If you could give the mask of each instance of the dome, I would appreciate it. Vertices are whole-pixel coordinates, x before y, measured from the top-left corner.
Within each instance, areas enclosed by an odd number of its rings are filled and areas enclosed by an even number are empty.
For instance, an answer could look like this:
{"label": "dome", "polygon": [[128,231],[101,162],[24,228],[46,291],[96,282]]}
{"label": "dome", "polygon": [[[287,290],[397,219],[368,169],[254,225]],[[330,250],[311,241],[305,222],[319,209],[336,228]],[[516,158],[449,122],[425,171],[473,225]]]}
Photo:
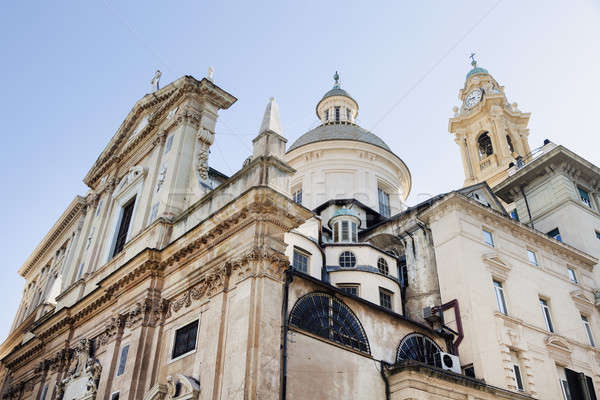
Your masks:
{"label": "dome", "polygon": [[386,143],[380,138],[374,134],[354,124],[338,123],[330,123],[321,125],[304,134],[300,137],[289,147],[288,152],[308,144],[324,141],[335,140],[347,140],[363,142],[377,146],[386,150],[392,152]]}
{"label": "dome", "polygon": [[470,70],[466,76],[466,80],[467,79],[473,75],[482,73],[485,74],[489,74],[489,72],[484,68],[478,67],[474,67],[474,68]]}
{"label": "dome", "polygon": [[344,96],[349,98],[355,101],[349,93],[343,89],[339,87],[335,87],[325,93],[321,100],[322,100],[329,97],[338,96]]}

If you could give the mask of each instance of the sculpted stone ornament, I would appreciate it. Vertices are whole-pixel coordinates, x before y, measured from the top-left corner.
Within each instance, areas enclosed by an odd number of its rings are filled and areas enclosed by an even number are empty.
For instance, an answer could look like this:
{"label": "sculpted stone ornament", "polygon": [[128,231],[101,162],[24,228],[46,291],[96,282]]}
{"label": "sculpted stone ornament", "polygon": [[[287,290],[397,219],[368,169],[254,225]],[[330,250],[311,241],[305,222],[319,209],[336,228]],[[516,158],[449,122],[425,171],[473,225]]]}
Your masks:
{"label": "sculpted stone ornament", "polygon": [[162,74],[160,70],[157,70],[154,75],[150,83],[151,83],[152,88],[152,92],[158,91],[159,89],[159,81]]}
{"label": "sculpted stone ornament", "polygon": [[194,400],[198,399],[200,392],[200,385],[199,381],[192,377],[181,374],[176,374],[173,376],[171,375],[167,377],[167,397],[169,400],[173,399],[182,400]]}
{"label": "sculpted stone ornament", "polygon": [[214,134],[206,129],[200,129],[196,135],[197,140],[196,153],[196,168],[199,175],[201,179],[206,180],[208,179],[208,172],[209,168],[208,165],[209,149],[210,145],[214,142]]}
{"label": "sculpted stone ornament", "polygon": [[71,400],[93,400],[95,398],[102,369],[100,362],[92,356],[93,341],[86,339],[81,339],[74,351],[74,355],[69,365],[66,378],[57,384],[57,399],[60,400],[64,398]]}

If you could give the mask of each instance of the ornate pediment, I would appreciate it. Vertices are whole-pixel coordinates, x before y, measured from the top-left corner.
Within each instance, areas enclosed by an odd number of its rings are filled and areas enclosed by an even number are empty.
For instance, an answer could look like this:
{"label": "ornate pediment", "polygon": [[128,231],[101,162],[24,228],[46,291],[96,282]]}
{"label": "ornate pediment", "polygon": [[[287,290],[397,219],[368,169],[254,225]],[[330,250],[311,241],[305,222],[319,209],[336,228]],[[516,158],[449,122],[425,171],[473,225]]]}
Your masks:
{"label": "ornate pediment", "polygon": [[564,365],[570,365],[572,349],[570,345],[567,340],[558,335],[550,335],[545,338],[546,347],[550,354],[551,358],[559,362]]}
{"label": "ornate pediment", "polygon": [[588,298],[585,294],[582,289],[578,289],[571,292],[570,295],[579,311],[586,315],[590,315],[593,311],[595,303],[592,299]]}
{"label": "ornate pediment", "polygon": [[483,255],[482,258],[485,263],[487,268],[492,274],[492,275],[504,280],[508,277],[508,274],[512,268],[497,252],[492,252]]}
{"label": "ornate pediment", "polygon": [[147,172],[147,168],[140,166],[132,166],[129,171],[121,180],[115,189],[114,194],[113,192],[113,197],[117,197],[120,194],[124,192],[145,176]]}

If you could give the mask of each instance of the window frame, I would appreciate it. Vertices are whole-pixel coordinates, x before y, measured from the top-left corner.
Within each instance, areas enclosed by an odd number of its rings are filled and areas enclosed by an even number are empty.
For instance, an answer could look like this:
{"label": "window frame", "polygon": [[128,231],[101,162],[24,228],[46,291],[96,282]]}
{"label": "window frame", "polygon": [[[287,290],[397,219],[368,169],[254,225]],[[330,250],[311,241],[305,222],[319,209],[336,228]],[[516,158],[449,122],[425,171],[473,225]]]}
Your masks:
{"label": "window frame", "polygon": [[592,197],[589,191],[585,189],[578,185],[577,187],[578,191],[579,198],[582,203],[591,209],[593,209],[593,202]]}
{"label": "window frame", "polygon": [[494,294],[496,299],[497,307],[498,312],[508,316],[508,310],[505,293],[504,292],[503,282],[497,279],[493,278],[493,284]]}
{"label": "window frame", "polygon": [[529,263],[534,266],[539,266],[539,262],[536,251],[533,250],[528,248],[527,250],[528,258]]}
{"label": "window frame", "polygon": [[335,106],[334,109],[334,116],[335,122],[340,122],[341,118],[341,106]]}
{"label": "window frame", "polygon": [[[345,294],[357,296],[357,297],[360,296],[360,284],[358,283],[339,283],[335,286],[339,289],[342,290]],[[355,289],[356,293],[357,294],[351,293],[350,293],[344,289]]]}
{"label": "window frame", "polygon": [[120,390],[118,390],[116,391],[111,393],[110,396],[109,400],[115,400],[115,396],[116,394],[116,399],[119,399],[120,397]]}
{"label": "window frame", "polygon": [[[495,243],[493,233],[492,231],[487,229],[484,226],[482,229],[482,234],[483,242],[487,245],[493,247],[495,247]],[[489,242],[487,239],[486,234],[490,235],[489,236]]]}
{"label": "window frame", "polygon": [[[169,354],[169,363],[174,362],[181,359],[186,357],[196,352],[198,348],[199,335],[200,323],[200,316],[186,321],[178,325],[173,327],[172,332],[171,344]],[[177,336],[177,332],[181,329],[186,327],[196,322],[197,322],[196,335],[195,343],[193,349],[174,357],[173,356],[175,348]]]}
{"label": "window frame", "polygon": [[[562,235],[560,231],[559,227],[557,227],[547,232],[546,235],[562,243]],[[551,234],[555,232],[556,230],[556,234],[553,235]]]}
{"label": "window frame", "polygon": [[[126,367],[130,345],[126,344],[121,346],[119,354],[119,361],[117,365],[116,372],[116,376],[118,377],[124,374]],[[125,358],[123,361],[124,352],[126,348],[127,350],[125,353]],[[123,368],[121,370],[121,366],[122,364]]]}
{"label": "window frame", "polygon": [[[349,270],[355,268],[357,264],[357,259],[355,255],[352,251],[348,250],[343,250],[338,257],[338,261],[340,268]],[[343,266],[342,263],[342,256],[346,256],[343,258],[347,258],[347,256],[350,260],[354,260],[352,266]]]}
{"label": "window frame", "polygon": [[539,296],[539,302],[544,320],[546,326],[546,330],[551,333],[556,333],[556,328],[553,322],[551,312],[549,301],[547,298]]}
{"label": "window frame", "polygon": [[302,205],[303,197],[303,191],[301,186],[297,187],[295,187],[295,189],[292,193],[292,197],[293,201],[297,204]]}
{"label": "window frame", "polygon": [[377,266],[378,272],[385,276],[389,276],[389,265],[386,260],[382,257],[379,257],[377,261]]}
{"label": "window frame", "polygon": [[[292,265],[295,270],[298,271],[308,274],[310,269],[310,259],[312,254],[309,252],[299,247],[295,246],[294,246],[293,250],[292,261]],[[297,254],[300,257],[304,257],[306,263],[305,268],[306,266],[305,270],[304,270],[297,268],[296,263],[296,258]]]}
{"label": "window frame", "polygon": [[378,186],[378,201],[379,213],[383,216],[387,218],[391,217],[390,194],[384,187]]}
{"label": "window frame", "polygon": [[579,284],[579,280],[577,276],[577,273],[574,267],[568,266],[567,269],[567,271],[569,279],[570,282],[578,285]]}
{"label": "window frame", "polygon": [[[392,311],[394,310],[393,303],[393,299],[394,293],[388,289],[381,287],[379,287],[379,305],[384,308],[389,310]],[[389,307],[383,304],[383,301],[386,295],[389,299]]]}
{"label": "window frame", "polygon": [[594,338],[591,326],[590,318],[584,314],[580,314],[582,322],[584,326],[584,329],[586,332],[588,340],[588,344],[592,347],[596,347]]}

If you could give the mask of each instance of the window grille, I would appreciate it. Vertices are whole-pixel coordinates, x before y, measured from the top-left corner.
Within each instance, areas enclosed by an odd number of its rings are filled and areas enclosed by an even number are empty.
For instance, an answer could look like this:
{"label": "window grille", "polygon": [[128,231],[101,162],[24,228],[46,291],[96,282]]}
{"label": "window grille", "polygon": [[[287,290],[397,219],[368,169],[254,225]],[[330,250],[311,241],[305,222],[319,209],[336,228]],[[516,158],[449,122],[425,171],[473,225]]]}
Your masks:
{"label": "window grille", "polygon": [[377,265],[379,272],[385,275],[388,275],[389,273],[389,268],[387,263],[385,259],[381,257],[380,257],[377,262]]}
{"label": "window grille", "polygon": [[356,259],[355,255],[351,252],[350,251],[346,251],[340,254],[339,261],[340,267],[345,268],[354,268],[356,264]]}
{"label": "window grille", "polygon": [[387,309],[392,310],[393,309],[392,304],[392,296],[393,294],[389,291],[382,288],[381,287],[379,291],[380,305],[383,307]]}
{"label": "window grille", "polygon": [[308,273],[308,261],[309,257],[304,253],[296,249],[294,250],[293,259],[293,268],[304,273]]}
{"label": "window grille", "polygon": [[339,300],[325,293],[311,293],[299,299],[291,310],[289,322],[291,326],[304,330],[318,336],[352,348],[362,352],[370,354],[370,349],[368,341],[362,325],[358,319],[348,306]]}
{"label": "window grille", "polygon": [[339,284],[338,287],[340,289],[344,292],[351,295],[358,296],[358,292],[359,286],[358,284]]}
{"label": "window grille", "polygon": [[441,352],[441,348],[430,338],[420,333],[412,333],[403,338],[397,350],[396,361],[397,362],[404,360],[413,360],[434,366],[439,366],[436,360],[436,354]]}

